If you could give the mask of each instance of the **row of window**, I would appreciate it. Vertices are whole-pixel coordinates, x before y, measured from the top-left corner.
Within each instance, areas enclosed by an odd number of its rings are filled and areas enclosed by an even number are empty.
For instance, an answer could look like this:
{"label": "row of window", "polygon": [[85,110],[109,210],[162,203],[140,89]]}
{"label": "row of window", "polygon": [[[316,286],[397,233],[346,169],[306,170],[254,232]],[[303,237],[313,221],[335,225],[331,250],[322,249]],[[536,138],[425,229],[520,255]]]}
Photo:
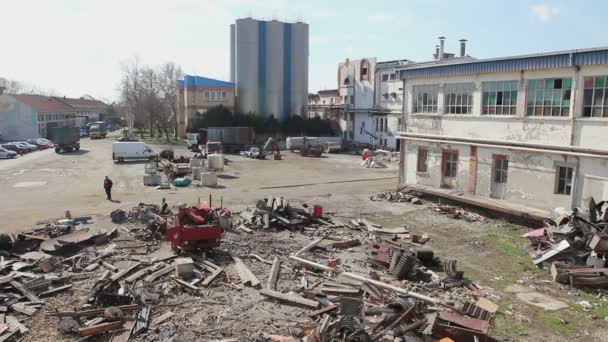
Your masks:
{"label": "row of window", "polygon": [[397,73],[384,73],[386,74],[382,74],[381,78],[382,82],[385,82],[391,80],[396,80],[397,78]]}
{"label": "row of window", "polygon": [[[569,116],[572,93],[572,78],[553,78],[547,79],[528,80],[526,95],[526,116]],[[519,81],[513,80],[511,81],[498,81],[482,82],[482,94],[481,115],[516,115]],[[583,78],[583,117],[608,117],[608,76],[597,76]],[[475,83],[444,84],[444,114],[471,114],[473,110],[473,94],[475,90]],[[439,90],[439,85],[419,85],[413,87],[413,113],[438,113],[437,101]]]}
{"label": "row of window", "polygon": [[53,114],[55,113],[41,114],[39,112],[38,117],[38,122],[53,121],[62,121],[68,119],[72,119],[74,118],[73,114]]}
{"label": "row of window", "polygon": [[[567,195],[571,194],[573,178],[573,168],[566,166],[556,166],[555,180],[555,194]],[[506,184],[507,182],[509,161],[506,155],[493,155],[492,172],[492,182]],[[442,176],[446,178],[452,178],[457,177],[458,161],[458,150],[442,150]],[[428,173],[428,158],[429,152],[427,147],[419,146],[417,156],[417,173]]]}
{"label": "row of window", "polygon": [[374,131],[377,132],[388,132],[388,118],[383,118],[377,117],[375,120],[375,127]]}
{"label": "row of window", "polygon": [[225,91],[206,91],[205,90],[204,95],[206,101],[222,101],[226,100],[227,96],[227,92]]}

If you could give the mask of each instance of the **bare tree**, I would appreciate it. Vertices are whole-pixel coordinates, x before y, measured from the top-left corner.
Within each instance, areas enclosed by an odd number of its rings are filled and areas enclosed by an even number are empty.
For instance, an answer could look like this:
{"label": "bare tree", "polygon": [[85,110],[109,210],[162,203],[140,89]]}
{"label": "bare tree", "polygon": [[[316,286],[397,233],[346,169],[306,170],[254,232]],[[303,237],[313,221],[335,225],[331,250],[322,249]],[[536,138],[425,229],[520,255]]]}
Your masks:
{"label": "bare tree", "polygon": [[11,80],[1,77],[0,78],[0,87],[2,87],[3,88],[5,93],[11,94],[16,94],[21,93],[24,87],[22,83],[18,81]]}
{"label": "bare tree", "polygon": [[177,80],[181,78],[182,74],[181,68],[171,61],[157,68],[152,68],[148,66],[141,66],[136,57],[132,61],[123,65],[123,75],[120,86],[122,105],[133,115],[140,126],[144,123],[149,124],[150,134],[153,138],[156,132],[160,135],[164,134],[167,140],[170,141],[170,129],[177,128],[176,124],[177,112]]}
{"label": "bare tree", "polygon": [[[161,76],[160,83],[162,95],[167,107],[170,111],[169,115],[168,122],[173,122],[173,127],[176,141],[178,138],[178,108],[177,81],[183,78],[183,73],[181,67],[172,62],[167,62],[161,66],[160,71]],[[169,139],[168,133],[167,134],[167,139]],[[165,131],[168,132],[168,129]]]}

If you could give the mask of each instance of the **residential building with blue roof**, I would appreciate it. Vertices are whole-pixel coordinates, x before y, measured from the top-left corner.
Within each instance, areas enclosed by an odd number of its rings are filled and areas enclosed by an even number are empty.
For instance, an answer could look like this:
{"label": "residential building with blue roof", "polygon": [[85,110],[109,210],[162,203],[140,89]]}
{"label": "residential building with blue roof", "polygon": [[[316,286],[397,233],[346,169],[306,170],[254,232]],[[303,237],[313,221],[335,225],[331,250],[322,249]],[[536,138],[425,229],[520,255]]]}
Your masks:
{"label": "residential building with blue roof", "polygon": [[178,91],[178,135],[185,138],[189,120],[190,120],[198,114],[203,114],[210,108],[218,106],[223,106],[231,111],[235,111],[235,87],[234,83],[203,77],[199,76],[185,75],[183,80],[179,80],[177,85]]}

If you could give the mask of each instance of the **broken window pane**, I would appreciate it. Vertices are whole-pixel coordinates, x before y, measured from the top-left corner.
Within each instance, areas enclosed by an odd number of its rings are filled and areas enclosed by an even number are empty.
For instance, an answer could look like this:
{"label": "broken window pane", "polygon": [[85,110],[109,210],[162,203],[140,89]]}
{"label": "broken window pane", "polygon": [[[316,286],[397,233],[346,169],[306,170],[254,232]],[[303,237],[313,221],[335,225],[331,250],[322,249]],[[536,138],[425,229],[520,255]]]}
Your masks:
{"label": "broken window pane", "polygon": [[[527,115],[558,116],[565,116],[563,115],[569,111],[562,110],[562,107],[570,107],[571,87],[572,80],[568,78],[560,78],[558,79],[532,80],[528,80],[528,99],[527,104],[528,108],[526,112]],[[534,97],[534,102],[529,100]]]}
{"label": "broken window pane", "polygon": [[[516,112],[516,102],[518,81],[499,81],[497,82],[482,82],[484,102],[486,98],[487,100],[488,107],[482,107],[482,114],[489,115],[497,114],[504,115],[514,115]],[[528,98],[528,102],[533,101],[534,100],[534,96]]]}
{"label": "broken window pane", "polygon": [[583,116],[588,117],[605,117],[604,113],[608,111],[608,84],[606,76],[597,76],[595,77],[588,77],[584,78],[583,103]]}

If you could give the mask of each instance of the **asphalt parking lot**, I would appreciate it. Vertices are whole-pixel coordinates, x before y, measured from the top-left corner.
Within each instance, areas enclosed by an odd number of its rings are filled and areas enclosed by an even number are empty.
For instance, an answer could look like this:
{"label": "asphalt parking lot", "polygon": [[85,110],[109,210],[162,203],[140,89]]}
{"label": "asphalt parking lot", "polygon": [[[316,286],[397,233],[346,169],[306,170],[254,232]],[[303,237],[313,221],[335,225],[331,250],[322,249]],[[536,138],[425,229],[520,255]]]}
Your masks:
{"label": "asphalt parking lot", "polygon": [[[269,195],[331,204],[340,206],[338,199],[356,204],[366,199],[370,192],[385,190],[396,187],[398,166],[394,164],[385,169],[367,169],[360,165],[361,160],[359,156],[338,154],[325,155],[321,158],[304,158],[295,153],[285,152],[283,160],[254,160],[235,155],[227,155],[228,162],[224,172],[218,180],[219,186],[213,189],[203,187],[175,188],[166,191],[143,186],[144,162],[116,164],[111,160],[111,139],[96,140],[82,139],[80,152],[56,154],[52,149],[31,153],[12,160],[0,160],[0,192],[4,194],[0,214],[3,223],[0,229],[5,233],[30,229],[38,221],[62,216],[68,209],[72,215],[103,216],[118,208],[129,209],[141,202],[158,203],[165,196],[170,204],[180,202],[193,203],[199,199],[206,200],[212,195],[217,205],[221,197],[224,205],[230,208],[254,204],[256,200]],[[108,175],[114,182],[113,196],[114,202],[106,201],[103,186],[103,178]],[[193,155],[184,147],[170,147],[175,149],[177,155]],[[163,146],[152,146],[159,151]]]}

